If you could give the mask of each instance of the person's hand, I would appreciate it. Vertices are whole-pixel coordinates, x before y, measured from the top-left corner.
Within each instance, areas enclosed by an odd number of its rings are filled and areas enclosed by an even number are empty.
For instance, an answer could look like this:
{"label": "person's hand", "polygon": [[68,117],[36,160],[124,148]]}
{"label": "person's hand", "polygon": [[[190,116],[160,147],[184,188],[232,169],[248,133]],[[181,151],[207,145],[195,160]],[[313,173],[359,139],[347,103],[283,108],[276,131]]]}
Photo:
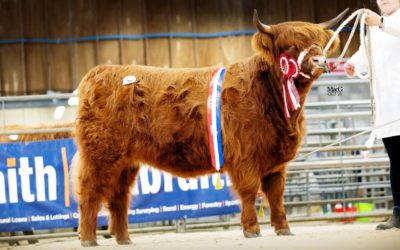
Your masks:
{"label": "person's hand", "polygon": [[365,23],[370,26],[380,26],[382,24],[381,21],[381,16],[374,12],[368,9],[364,9],[364,13],[366,13],[367,14],[365,18]]}
{"label": "person's hand", "polygon": [[355,68],[353,64],[349,62],[346,62],[343,67],[345,71],[345,72],[348,76],[352,76],[351,77],[355,75]]}

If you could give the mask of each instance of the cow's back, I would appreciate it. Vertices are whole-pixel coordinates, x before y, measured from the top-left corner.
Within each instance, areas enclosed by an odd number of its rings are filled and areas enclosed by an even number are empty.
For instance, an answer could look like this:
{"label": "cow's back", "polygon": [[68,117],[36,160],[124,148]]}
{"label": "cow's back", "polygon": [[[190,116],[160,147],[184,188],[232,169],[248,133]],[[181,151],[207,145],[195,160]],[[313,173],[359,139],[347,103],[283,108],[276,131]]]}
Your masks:
{"label": "cow's back", "polygon": [[[134,162],[145,162],[182,176],[191,176],[210,168],[209,164],[210,160],[208,147],[206,107],[209,83],[213,69],[209,68],[197,69],[170,69],[142,66],[123,66],[101,65],[90,70],[82,81],[79,88],[79,102],[76,133],[80,152],[84,150],[93,161],[100,161],[111,164],[123,156],[130,156]],[[125,76],[135,76],[137,81],[127,85],[122,85]]]}

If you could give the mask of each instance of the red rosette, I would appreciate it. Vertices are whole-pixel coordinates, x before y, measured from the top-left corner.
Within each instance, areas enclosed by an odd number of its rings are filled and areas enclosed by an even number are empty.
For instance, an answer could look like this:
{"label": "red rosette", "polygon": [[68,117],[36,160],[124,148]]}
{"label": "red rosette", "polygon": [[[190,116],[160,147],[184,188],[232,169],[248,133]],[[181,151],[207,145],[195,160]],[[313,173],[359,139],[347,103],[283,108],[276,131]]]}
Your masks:
{"label": "red rosette", "polygon": [[292,57],[290,57],[289,59],[290,71],[289,69],[290,73],[290,77],[297,78],[299,76],[300,72],[298,63],[296,59]]}
{"label": "red rosette", "polygon": [[289,57],[285,54],[284,53],[280,55],[279,61],[281,70],[285,79],[286,77],[287,79],[291,77],[296,78],[298,77],[300,73],[299,66],[297,60],[293,57]]}
{"label": "red rosette", "polygon": [[279,59],[280,67],[283,74],[284,78],[286,78],[290,77],[290,72],[289,57],[285,54],[281,54],[280,58]]}

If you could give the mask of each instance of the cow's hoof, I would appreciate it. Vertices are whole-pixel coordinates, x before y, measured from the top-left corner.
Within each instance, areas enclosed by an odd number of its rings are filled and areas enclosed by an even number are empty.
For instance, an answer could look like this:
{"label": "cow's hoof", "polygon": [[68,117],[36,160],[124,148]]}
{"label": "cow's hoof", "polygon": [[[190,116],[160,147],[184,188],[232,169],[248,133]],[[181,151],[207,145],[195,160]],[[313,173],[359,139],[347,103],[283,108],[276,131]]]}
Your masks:
{"label": "cow's hoof", "polygon": [[280,229],[275,231],[278,236],[294,236],[293,232],[292,234],[290,230],[291,229]]}
{"label": "cow's hoof", "polygon": [[244,231],[243,233],[244,233],[245,238],[254,238],[261,237],[261,233],[260,232],[256,233],[253,233]]}
{"label": "cow's hoof", "polygon": [[81,246],[86,247],[91,247],[98,246],[98,245],[96,240],[89,240],[85,241],[81,241]]}
{"label": "cow's hoof", "polygon": [[119,245],[128,245],[132,244],[132,241],[128,239],[129,240],[125,240],[117,241],[118,246]]}

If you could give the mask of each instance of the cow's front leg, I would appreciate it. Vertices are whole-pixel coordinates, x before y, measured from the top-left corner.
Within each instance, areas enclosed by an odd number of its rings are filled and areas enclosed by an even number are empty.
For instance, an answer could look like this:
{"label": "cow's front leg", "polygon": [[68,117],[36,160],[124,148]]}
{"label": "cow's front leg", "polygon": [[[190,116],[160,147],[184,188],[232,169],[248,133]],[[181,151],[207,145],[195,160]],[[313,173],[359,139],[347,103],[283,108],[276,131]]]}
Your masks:
{"label": "cow's front leg", "polygon": [[243,229],[244,236],[247,238],[252,238],[261,236],[260,232],[260,228],[257,219],[256,206],[255,208],[256,195],[259,188],[259,184],[253,186],[239,187],[237,189],[241,202],[241,222]]}
{"label": "cow's front leg", "polygon": [[274,228],[277,235],[293,235],[290,231],[286,216],[285,209],[283,203],[283,197],[285,185],[285,176],[286,174],[284,170],[283,171],[270,174],[262,178],[262,189],[266,196],[269,202],[270,206],[270,216],[271,224]]}

